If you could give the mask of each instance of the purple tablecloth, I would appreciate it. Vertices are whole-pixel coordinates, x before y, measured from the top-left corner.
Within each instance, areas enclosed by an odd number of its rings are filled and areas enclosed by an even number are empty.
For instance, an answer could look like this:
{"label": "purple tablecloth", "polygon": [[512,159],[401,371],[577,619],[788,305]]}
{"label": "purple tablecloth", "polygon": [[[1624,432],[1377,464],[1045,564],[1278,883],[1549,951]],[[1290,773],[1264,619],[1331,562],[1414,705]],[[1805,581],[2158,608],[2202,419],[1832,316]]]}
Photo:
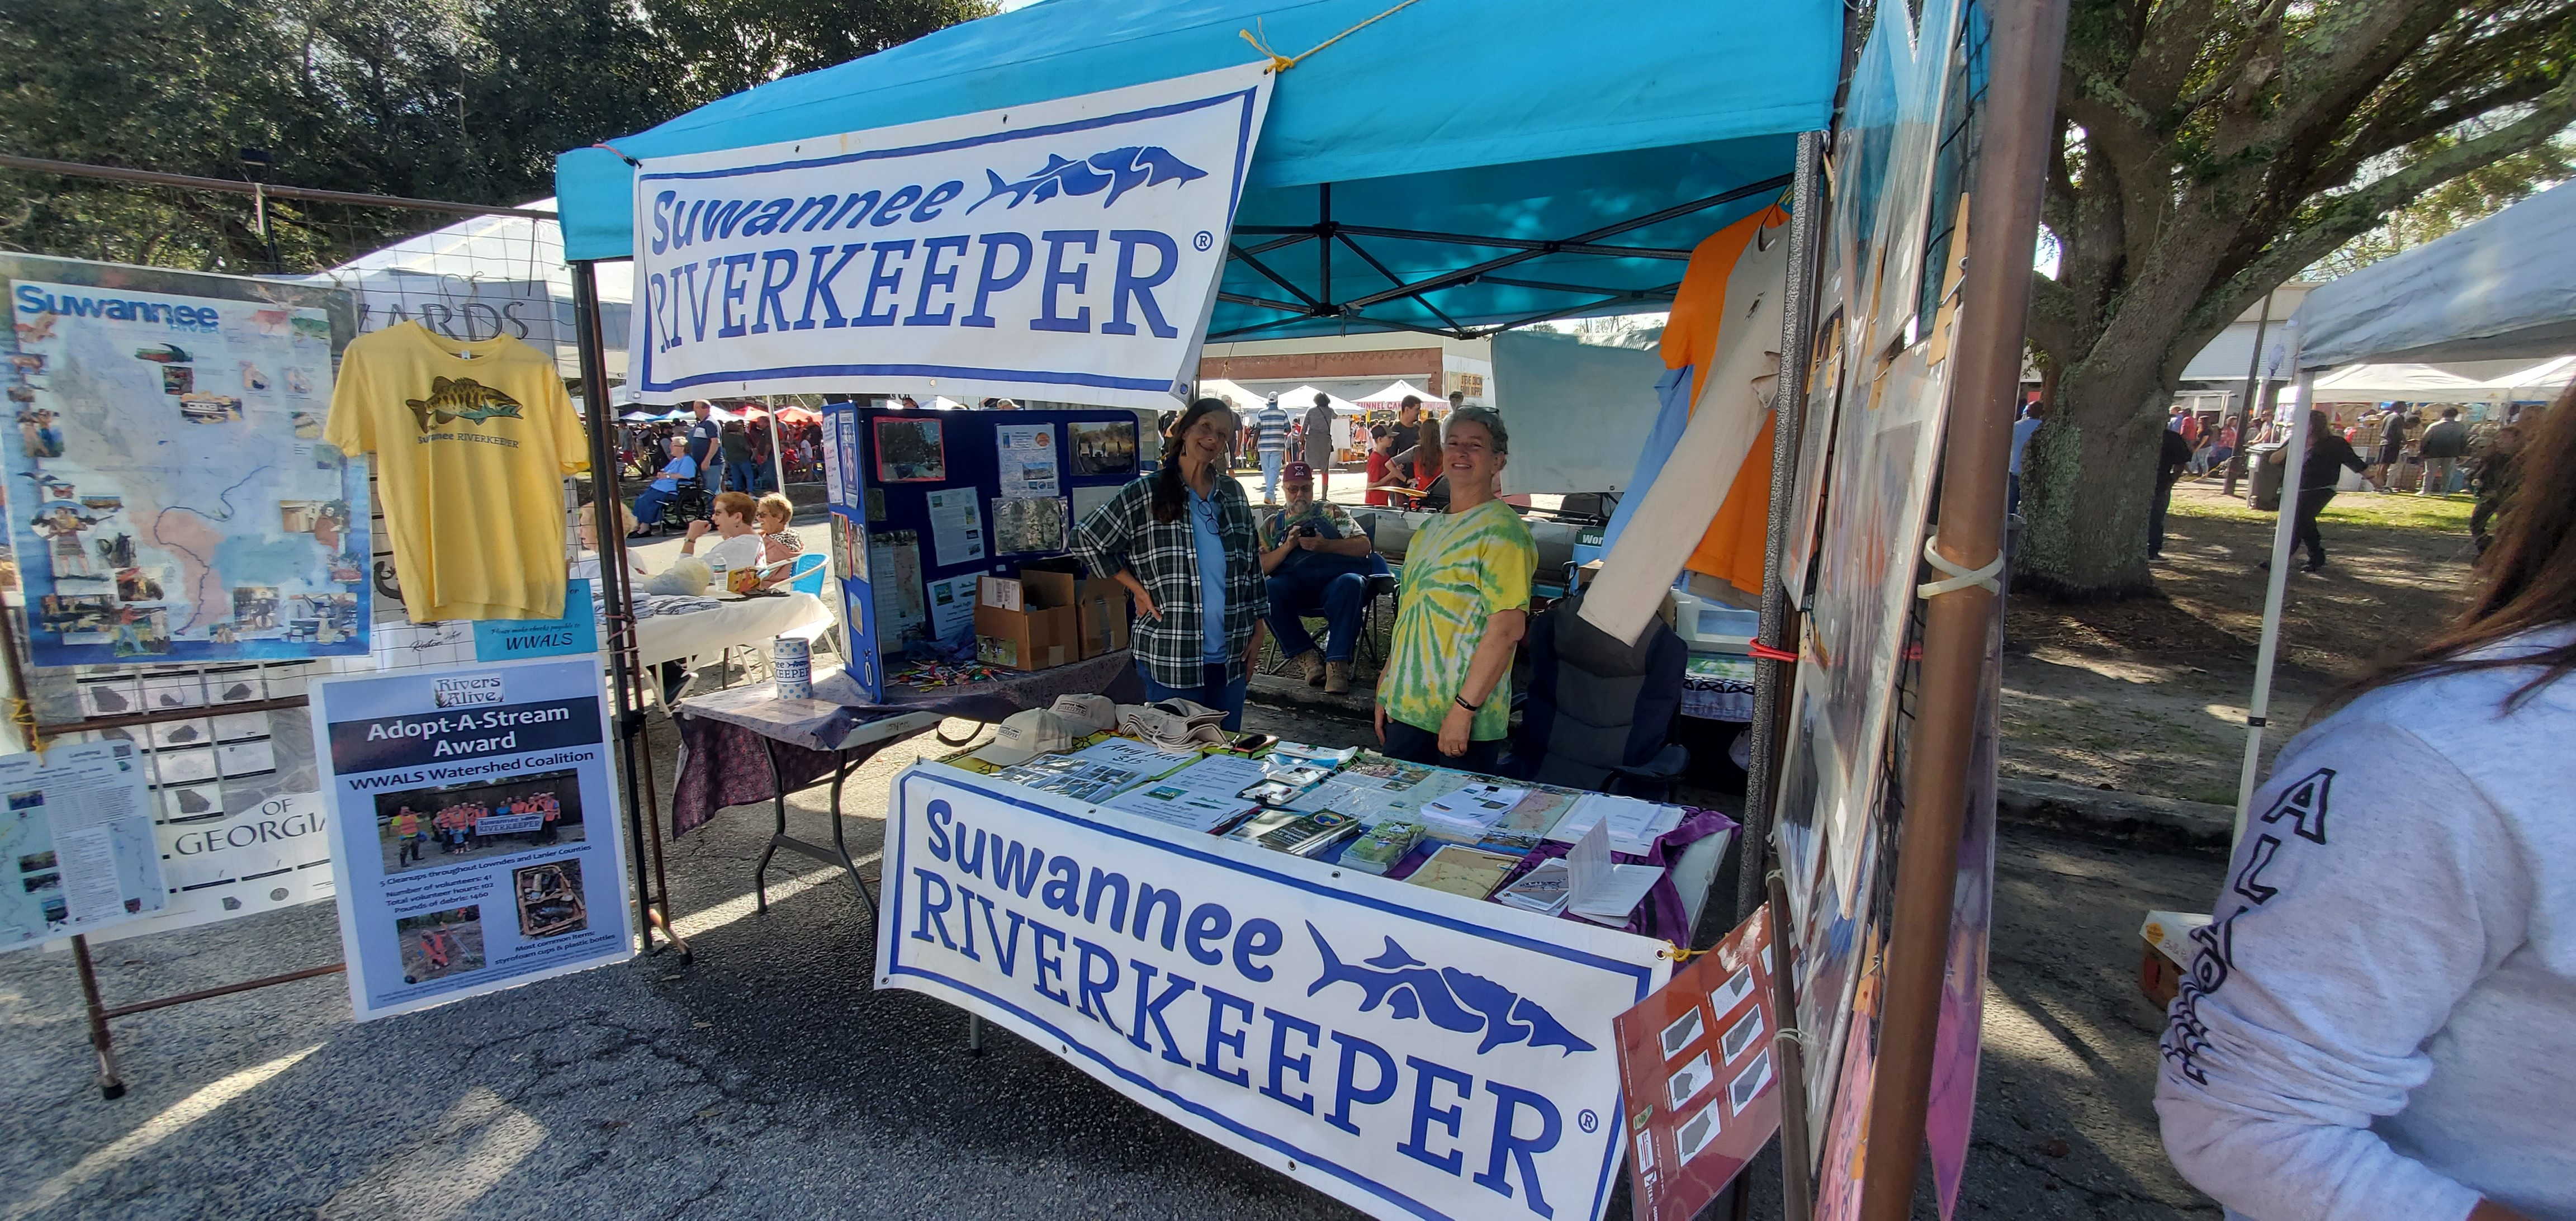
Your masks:
{"label": "purple tablecloth", "polygon": [[[860,763],[883,747],[924,731],[916,730],[853,746],[849,743],[869,724],[918,713],[996,722],[1027,708],[1050,706],[1060,694],[1104,693],[1121,702],[1141,702],[1143,690],[1129,651],[1121,651],[1056,668],[979,683],[925,691],[897,688],[880,704],[827,700],[778,700],[767,683],[738,687],[680,701],[672,711],[683,742],[672,802],[673,838],[706,823],[721,808],[771,800],[779,794],[764,747],[774,749],[778,779],[793,793],[833,774],[836,752],[850,751]],[[817,681],[816,692],[857,700],[856,688],[838,673]]]}
{"label": "purple tablecloth", "polygon": [[[1686,848],[1709,835],[1734,833],[1739,824],[1719,811],[1686,807],[1682,821],[1657,840],[1652,853],[1641,855],[1612,852],[1615,863],[1663,866],[1667,872],[1652,885],[1645,899],[1623,927],[1625,931],[1687,946],[1692,932],[1678,888],[1673,883],[1672,869]],[[1496,888],[1497,892],[1544,861],[1564,856],[1572,845],[1547,840],[1526,855]],[[1438,844],[1428,841],[1386,873],[1388,878],[1403,879],[1419,868]],[[1585,919],[1568,911],[1559,918],[1581,921]]]}

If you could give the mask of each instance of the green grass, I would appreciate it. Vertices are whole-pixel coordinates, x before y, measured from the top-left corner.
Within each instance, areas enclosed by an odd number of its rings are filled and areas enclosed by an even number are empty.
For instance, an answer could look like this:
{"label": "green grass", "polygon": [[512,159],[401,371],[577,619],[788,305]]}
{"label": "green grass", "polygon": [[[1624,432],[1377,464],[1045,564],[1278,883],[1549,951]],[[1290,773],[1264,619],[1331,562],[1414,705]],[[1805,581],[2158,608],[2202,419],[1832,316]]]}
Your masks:
{"label": "green grass", "polygon": [[[2365,492],[2340,494],[2321,515],[2321,521],[2466,535],[2474,501],[2466,495],[2435,497]],[[2273,514],[2252,511],[2242,501],[2178,495],[2169,509],[2173,515],[2270,524]]]}

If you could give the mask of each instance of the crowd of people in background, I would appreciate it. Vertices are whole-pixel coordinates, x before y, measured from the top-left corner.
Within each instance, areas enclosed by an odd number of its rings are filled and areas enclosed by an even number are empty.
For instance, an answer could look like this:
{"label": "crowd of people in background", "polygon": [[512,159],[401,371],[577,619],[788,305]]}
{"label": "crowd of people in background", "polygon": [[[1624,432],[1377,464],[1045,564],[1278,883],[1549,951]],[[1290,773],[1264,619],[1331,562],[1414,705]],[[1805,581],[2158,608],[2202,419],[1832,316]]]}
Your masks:
{"label": "crowd of people in background", "polygon": [[[2292,505],[2295,543],[2306,552],[2305,572],[2317,572],[2327,561],[2317,516],[2343,487],[2346,471],[2357,478],[2362,491],[2441,497],[2465,493],[2473,497],[2470,530],[2481,555],[2492,543],[2494,523],[2504,504],[2529,418],[2517,411],[2504,420],[2468,421],[2459,407],[2386,402],[2340,423],[2326,411],[2315,409],[2299,493]],[[2170,408],[2153,462],[2154,486],[2148,513],[2145,554],[2151,562],[2163,559],[2164,523],[2175,487],[2186,479],[2223,478],[2230,494],[2254,498],[2272,482],[2267,472],[2286,471],[2289,420],[2259,407],[2250,419],[2178,405]],[[2025,452],[2046,419],[2046,404],[2033,397],[2014,424],[2008,467],[2007,512],[2020,513]]]}
{"label": "crowd of people in background", "polygon": [[[788,483],[822,481],[821,425],[803,421],[773,421],[755,404],[749,420],[728,420],[715,417],[715,404],[702,399],[689,405],[693,420],[640,422],[621,425],[619,445],[625,479],[646,479],[661,470],[673,440],[684,440],[696,467],[708,474],[708,492],[734,490],[754,494],[778,490],[778,459],[783,457]],[[781,435],[786,446],[782,455],[775,448]]]}

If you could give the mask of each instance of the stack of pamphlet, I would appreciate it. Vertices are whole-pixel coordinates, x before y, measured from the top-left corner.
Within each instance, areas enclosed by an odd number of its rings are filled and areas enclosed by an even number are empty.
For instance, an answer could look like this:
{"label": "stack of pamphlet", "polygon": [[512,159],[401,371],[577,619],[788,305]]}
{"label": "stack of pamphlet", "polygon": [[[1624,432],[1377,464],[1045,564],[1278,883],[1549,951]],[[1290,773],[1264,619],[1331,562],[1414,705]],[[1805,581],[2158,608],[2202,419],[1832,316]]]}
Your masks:
{"label": "stack of pamphlet", "polygon": [[1338,862],[1346,868],[1382,876],[1409,853],[1422,837],[1420,824],[1398,820],[1381,821],[1343,851]]}
{"label": "stack of pamphlet", "polygon": [[1484,838],[1490,828],[1528,795],[1528,789],[1507,787],[1483,782],[1471,782],[1422,806],[1418,812],[1419,820],[1430,837],[1451,843],[1473,845]]}
{"label": "stack of pamphlet", "polygon": [[1332,749],[1283,740],[1274,743],[1267,758],[1281,763],[1316,764],[1329,768],[1339,768],[1352,762],[1360,753],[1357,746]]}
{"label": "stack of pamphlet", "polygon": [[1257,812],[1230,831],[1228,837],[1294,855],[1310,857],[1322,854],[1336,844],[1359,834],[1364,829],[1355,818],[1329,811],[1309,813],[1273,809]]}
{"label": "stack of pamphlet", "polygon": [[1650,803],[1638,799],[1600,794],[1587,794],[1580,797],[1547,834],[1547,840],[1574,844],[1596,826],[1607,826],[1608,846],[1614,852],[1631,855],[1650,855],[1658,838],[1677,827],[1684,812],[1679,807]]}
{"label": "stack of pamphlet", "polygon": [[1564,911],[1571,897],[1571,873],[1563,859],[1552,859],[1541,863],[1494,895],[1495,901],[1553,917]]}
{"label": "stack of pamphlet", "polygon": [[1537,847],[1582,794],[1578,791],[1549,785],[1532,784],[1523,799],[1489,827],[1478,845],[1489,850],[1525,854]]}

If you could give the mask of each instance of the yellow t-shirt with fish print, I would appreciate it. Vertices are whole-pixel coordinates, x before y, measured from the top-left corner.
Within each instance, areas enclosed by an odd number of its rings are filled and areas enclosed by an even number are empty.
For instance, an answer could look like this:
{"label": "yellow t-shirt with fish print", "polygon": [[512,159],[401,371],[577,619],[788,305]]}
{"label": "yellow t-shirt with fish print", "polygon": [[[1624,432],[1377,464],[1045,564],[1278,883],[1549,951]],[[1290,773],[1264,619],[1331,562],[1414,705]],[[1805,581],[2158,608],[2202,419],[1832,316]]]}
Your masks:
{"label": "yellow t-shirt with fish print", "polygon": [[360,337],[344,351],[324,439],[347,454],[376,454],[377,487],[406,609],[414,623],[450,619],[543,619],[562,615],[567,569],[562,476],[588,468],[585,439],[553,357],[513,337],[463,343],[435,335],[414,321]]}
{"label": "yellow t-shirt with fish print", "polygon": [[[1388,662],[1378,693],[1389,718],[1437,733],[1464,686],[1474,652],[1491,617],[1498,612],[1528,609],[1536,558],[1533,538],[1512,507],[1491,499],[1463,512],[1432,516],[1418,528],[1407,545],[1400,581],[1400,604]],[[1470,740],[1483,741],[1507,737],[1511,689],[1507,670],[1471,721]]]}

